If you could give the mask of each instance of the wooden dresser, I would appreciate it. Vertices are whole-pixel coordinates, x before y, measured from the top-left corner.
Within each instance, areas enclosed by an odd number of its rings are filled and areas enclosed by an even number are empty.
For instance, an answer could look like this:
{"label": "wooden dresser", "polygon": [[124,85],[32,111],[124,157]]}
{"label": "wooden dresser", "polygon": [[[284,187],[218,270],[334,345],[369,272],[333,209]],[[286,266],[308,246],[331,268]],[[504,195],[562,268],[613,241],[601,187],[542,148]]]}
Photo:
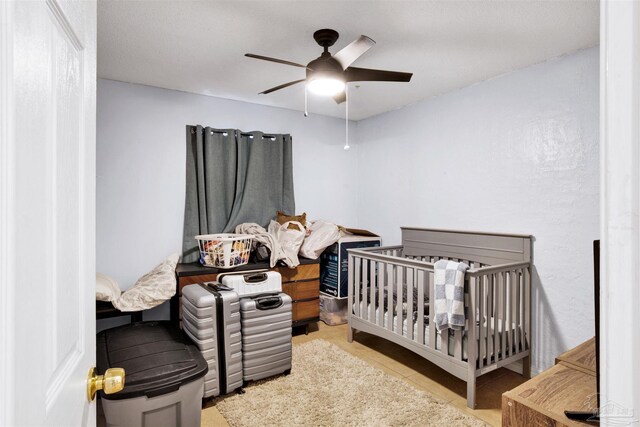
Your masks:
{"label": "wooden dresser", "polygon": [[592,426],[595,424],[569,420],[564,414],[564,410],[578,410],[583,411],[594,410],[597,405],[596,396],[597,389],[596,382],[595,339],[591,339],[577,347],[566,352],[556,358],[556,365],[510,391],[504,393],[502,399],[502,427],[530,426]]}
{"label": "wooden dresser", "polygon": [[[268,263],[248,264],[232,270],[239,273],[256,270],[270,270],[279,272],[282,276],[282,282],[283,291],[292,297],[293,302],[292,313],[294,327],[303,326],[308,328],[309,324],[319,321],[319,279],[320,267],[319,260],[311,260],[300,257],[300,265],[293,269],[280,266],[270,269]],[[196,263],[178,264],[176,268],[176,281],[177,285],[176,294],[171,301],[171,321],[181,321],[181,306],[180,301],[183,286],[191,284],[217,281],[218,274],[230,272],[229,271],[214,268],[204,267]]]}

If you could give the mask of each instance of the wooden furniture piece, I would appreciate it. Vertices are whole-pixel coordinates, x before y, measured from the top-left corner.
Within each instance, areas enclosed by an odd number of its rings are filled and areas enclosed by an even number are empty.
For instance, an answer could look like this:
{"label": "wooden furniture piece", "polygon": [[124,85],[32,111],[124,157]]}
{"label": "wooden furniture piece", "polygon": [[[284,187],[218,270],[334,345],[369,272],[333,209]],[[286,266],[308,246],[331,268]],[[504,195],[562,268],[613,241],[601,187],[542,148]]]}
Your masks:
{"label": "wooden furniture piece", "polygon": [[[319,321],[319,279],[320,267],[319,260],[300,258],[300,265],[293,269],[283,266],[277,266],[270,270],[269,263],[251,263],[232,270],[234,272],[241,273],[256,270],[267,270],[278,271],[282,276],[282,287],[284,292],[291,296],[293,303],[292,309],[293,327],[304,326],[308,332],[308,324]],[[181,321],[181,306],[180,301],[183,286],[191,284],[217,281],[218,274],[231,272],[231,271],[201,266],[197,262],[187,264],[178,264],[176,268],[176,281],[177,285],[176,294],[171,301],[171,321]]]}
{"label": "wooden furniture piece", "polygon": [[562,364],[566,366],[583,372],[595,376],[597,371],[596,368],[596,351],[595,338],[588,340],[576,347],[558,356],[555,361],[556,364]]}
{"label": "wooden furniture piece", "polygon": [[569,409],[591,411],[597,409],[596,390],[595,338],[593,338],[578,346],[564,353],[556,358],[556,365],[510,391],[504,393],[502,399],[502,427],[533,425],[558,426],[594,426],[593,422],[572,421],[565,416],[564,411]]}

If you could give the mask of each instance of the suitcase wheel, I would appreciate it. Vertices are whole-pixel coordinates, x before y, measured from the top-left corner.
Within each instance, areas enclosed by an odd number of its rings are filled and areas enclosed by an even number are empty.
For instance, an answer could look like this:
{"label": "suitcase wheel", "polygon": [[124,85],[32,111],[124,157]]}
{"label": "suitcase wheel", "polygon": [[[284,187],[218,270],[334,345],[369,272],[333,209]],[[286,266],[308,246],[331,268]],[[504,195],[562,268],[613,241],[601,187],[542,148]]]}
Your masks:
{"label": "suitcase wheel", "polygon": [[243,387],[240,387],[236,389],[236,393],[239,394],[245,394],[245,389],[244,391]]}
{"label": "suitcase wheel", "polygon": [[282,373],[286,376],[290,375],[291,373],[291,369],[289,369],[283,372],[285,373]]}

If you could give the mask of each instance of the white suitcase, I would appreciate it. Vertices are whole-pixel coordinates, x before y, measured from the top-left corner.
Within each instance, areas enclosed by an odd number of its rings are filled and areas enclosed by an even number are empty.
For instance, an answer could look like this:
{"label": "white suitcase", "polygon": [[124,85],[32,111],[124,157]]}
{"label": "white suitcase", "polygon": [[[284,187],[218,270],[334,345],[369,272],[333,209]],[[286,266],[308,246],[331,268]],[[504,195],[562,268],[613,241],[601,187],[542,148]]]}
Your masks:
{"label": "white suitcase", "polygon": [[234,274],[224,275],[221,280],[222,285],[226,286],[234,290],[238,295],[241,298],[268,293],[278,293],[282,291],[282,281],[280,273],[272,271],[255,272],[244,274]]}

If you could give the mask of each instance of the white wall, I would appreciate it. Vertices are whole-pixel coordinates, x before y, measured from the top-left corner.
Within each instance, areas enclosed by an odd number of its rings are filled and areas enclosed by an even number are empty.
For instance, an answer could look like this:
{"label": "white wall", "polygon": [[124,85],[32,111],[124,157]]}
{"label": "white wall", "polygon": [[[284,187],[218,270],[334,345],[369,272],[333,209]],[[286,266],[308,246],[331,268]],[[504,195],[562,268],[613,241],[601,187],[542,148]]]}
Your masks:
{"label": "white wall", "polygon": [[[552,364],[554,356],[594,335],[591,241],[599,237],[598,92],[598,48],[592,48],[358,122],[352,128],[352,150],[344,153],[344,120],[311,115],[305,119],[300,112],[105,80],[98,81],[97,136],[97,269],[113,276],[126,288],[171,252],[180,251],[184,202],[185,124],[292,133],[294,141],[294,173],[297,211],[307,211],[311,218],[322,218],[379,232],[387,245],[399,243],[401,225],[524,233],[534,235],[534,299],[533,352],[534,373]],[[147,318],[167,316],[166,306]]]}
{"label": "white wall", "polygon": [[[236,128],[246,131],[259,130],[270,133],[289,133],[293,136],[294,180],[297,212],[306,211],[310,219],[324,218],[349,226],[356,225],[355,202],[355,168],[357,147],[344,152],[345,120],[310,114],[308,118],[295,111],[108,80],[98,80],[97,103],[97,270],[116,278],[123,289],[129,288],[136,279],[151,269],[171,253],[181,251],[184,208],[186,147],[185,126],[198,124],[221,128]],[[163,307],[149,317],[162,317],[167,315],[169,308]]]}
{"label": "white wall", "polygon": [[533,234],[534,238],[533,358],[534,372],[550,367],[556,355],[594,335],[592,261],[591,242],[599,237],[599,80],[598,48],[592,48],[490,80],[357,123],[358,157],[358,226],[381,233],[385,244],[400,243],[400,225]]}

